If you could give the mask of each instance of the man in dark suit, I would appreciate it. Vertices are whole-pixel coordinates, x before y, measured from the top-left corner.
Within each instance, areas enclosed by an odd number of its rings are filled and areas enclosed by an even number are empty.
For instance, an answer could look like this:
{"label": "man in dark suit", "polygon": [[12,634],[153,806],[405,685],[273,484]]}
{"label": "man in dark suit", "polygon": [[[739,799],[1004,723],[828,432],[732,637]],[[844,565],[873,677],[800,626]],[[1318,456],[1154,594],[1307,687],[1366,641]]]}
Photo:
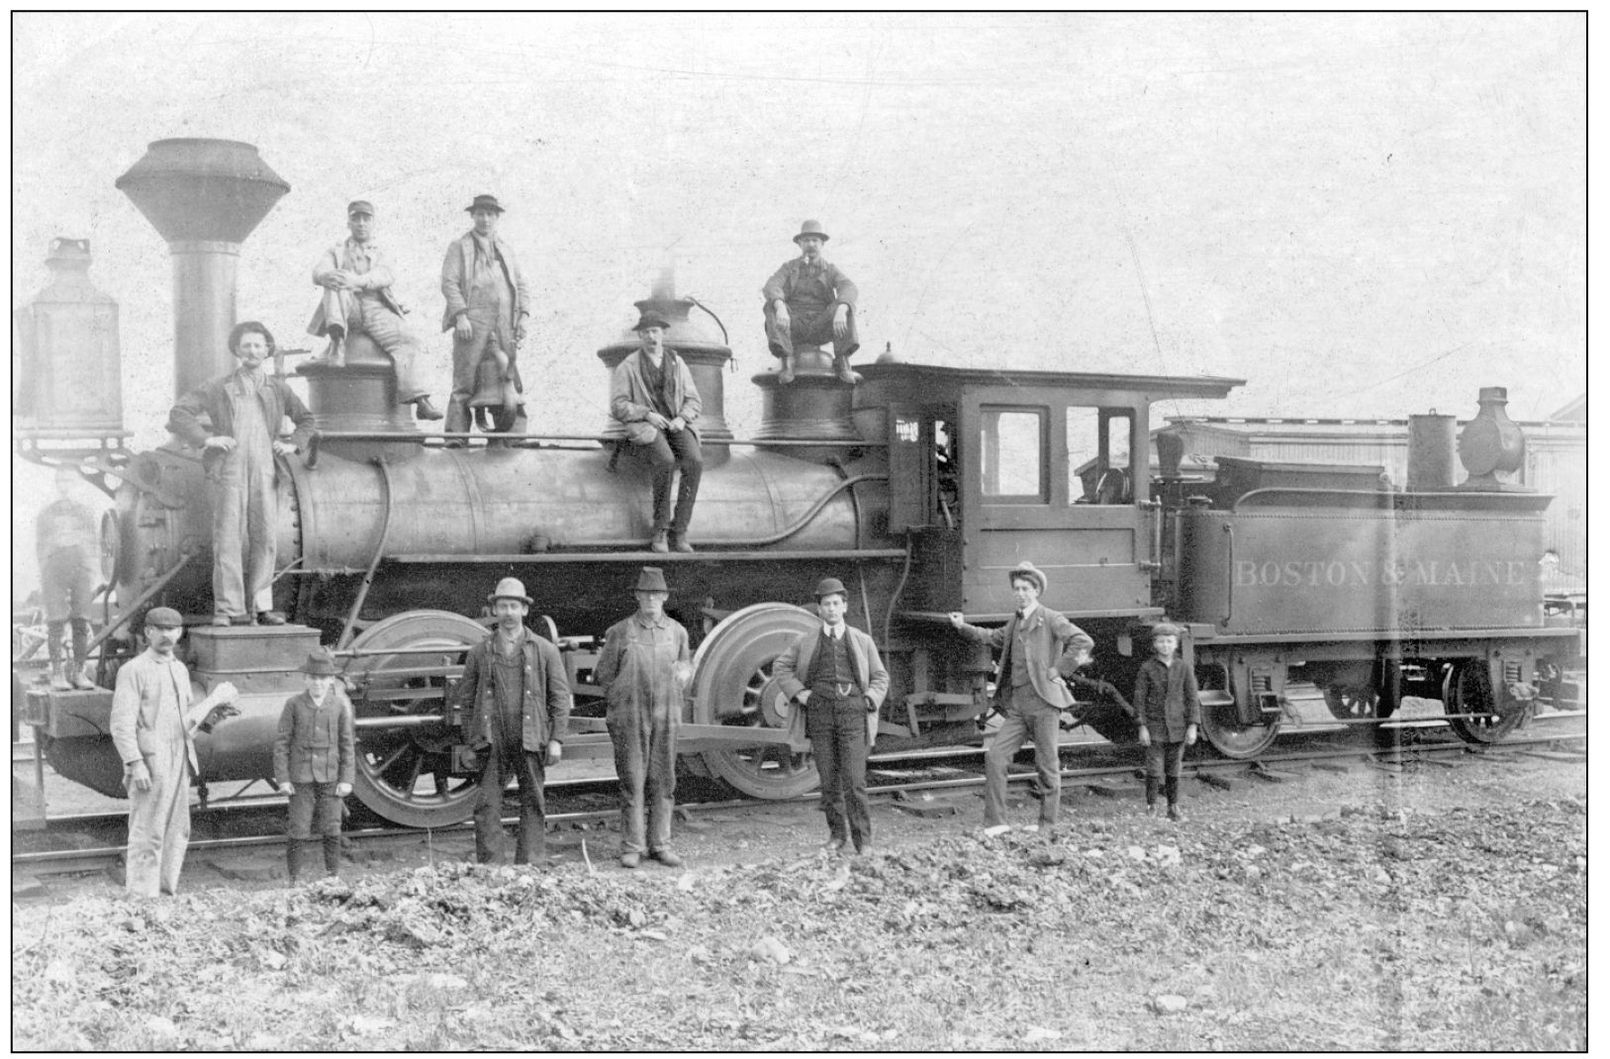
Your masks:
{"label": "man in dark suit", "polygon": [[[445,430],[452,434],[470,430],[470,401],[476,390],[476,368],[489,345],[504,352],[509,358],[508,372],[516,390],[522,390],[514,358],[527,335],[530,304],[527,283],[509,243],[495,234],[503,209],[494,195],[477,195],[468,209],[474,227],[449,245],[444,259],[441,286],[446,303],[442,325],[444,331],[453,331],[453,385],[446,416]],[[511,432],[524,432],[523,412],[514,420]]]}

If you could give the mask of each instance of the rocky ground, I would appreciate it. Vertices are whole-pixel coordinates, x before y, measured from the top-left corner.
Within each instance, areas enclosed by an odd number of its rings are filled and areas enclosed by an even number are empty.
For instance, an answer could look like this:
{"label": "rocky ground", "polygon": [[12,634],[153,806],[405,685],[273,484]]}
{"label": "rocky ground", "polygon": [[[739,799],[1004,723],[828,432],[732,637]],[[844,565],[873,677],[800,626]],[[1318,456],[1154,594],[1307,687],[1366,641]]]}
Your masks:
{"label": "rocky ground", "polygon": [[1137,788],[1065,794],[1066,826],[1052,839],[1017,831],[992,841],[979,838],[977,795],[876,808],[879,855],[837,860],[820,853],[821,816],[799,805],[692,817],[678,835],[687,868],[619,869],[608,832],[556,834],[548,870],[470,867],[462,839],[303,889],[218,885],[158,903],[129,903],[102,880],[13,910],[13,1047],[19,1049],[708,1049],[1578,1049],[1586,1047],[1586,761],[1519,755],[1397,773],[1355,763],[1344,772],[1313,770],[1270,784],[1244,777],[1228,792],[1187,780],[1189,820],[1181,826],[1140,816]]}

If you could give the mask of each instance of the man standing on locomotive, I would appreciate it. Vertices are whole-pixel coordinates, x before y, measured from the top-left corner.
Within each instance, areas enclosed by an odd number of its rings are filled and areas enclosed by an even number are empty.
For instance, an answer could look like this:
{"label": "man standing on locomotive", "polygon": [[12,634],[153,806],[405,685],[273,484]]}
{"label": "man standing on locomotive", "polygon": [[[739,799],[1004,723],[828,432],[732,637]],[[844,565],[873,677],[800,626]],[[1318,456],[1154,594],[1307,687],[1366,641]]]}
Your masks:
{"label": "man standing on locomotive", "polygon": [[148,612],[145,624],[146,650],[119,668],[109,720],[112,742],[124,766],[124,782],[130,801],[125,886],[130,893],[144,897],[176,893],[190,831],[188,789],[199,770],[193,738],[197,727],[206,728],[232,710],[237,691],[232,683],[222,682],[194,705],[187,667],[175,657],[175,648],[184,633],[180,613],[163,606]]}
{"label": "man standing on locomotive", "polygon": [[393,275],[383,260],[379,246],[373,241],[374,208],[368,201],[356,200],[347,206],[350,237],[327,250],[313,270],[313,283],[325,290],[307,330],[314,336],[328,335],[331,341],[324,362],[338,367],[345,363],[345,340],[354,332],[365,333],[391,358],[394,368],[397,404],[414,404],[418,420],[442,420],[416,374],[418,359],[425,351],[422,342],[402,324],[405,311],[392,292]]}
{"label": "man standing on locomotive", "polygon": [[683,864],[682,858],[670,849],[675,780],[676,746],[683,704],[683,692],[691,676],[689,638],[683,625],[663,613],[669,593],[662,569],[643,567],[635,589],[638,612],[608,628],[595,670],[595,682],[605,689],[606,719],[621,788],[622,866],[637,869],[644,853],[671,868]]}
{"label": "man standing on locomotive", "polygon": [[[88,690],[96,685],[84,675],[91,624],[88,610],[100,575],[99,561],[100,547],[96,512],[75,495],[79,474],[71,464],[60,464],[55,470],[56,499],[40,511],[36,519],[36,545],[47,628],[51,683],[53,688]],[[69,619],[72,627],[72,661],[63,661],[65,634]]]}
{"label": "man standing on locomotive", "polygon": [[772,671],[795,710],[805,711],[805,726],[821,778],[821,805],[829,830],[828,852],[838,854],[849,838],[857,855],[870,849],[872,834],[866,787],[866,760],[876,729],[878,712],[890,683],[872,637],[844,623],[849,596],[838,578],[825,578],[815,589],[822,629],[803,633],[775,660]]}
{"label": "man standing on locomotive", "polygon": [[1060,766],[1058,744],[1061,711],[1074,703],[1059,666],[1065,652],[1071,649],[1076,654],[1071,668],[1081,666],[1095,641],[1062,615],[1037,602],[1048,585],[1045,574],[1025,560],[1008,573],[1017,609],[1004,627],[989,629],[967,624],[961,612],[950,613],[950,624],[976,642],[1003,649],[994,703],[1004,718],[986,752],[985,835],[992,837],[1011,829],[1005,822],[1007,766],[1027,738],[1034,742],[1038,792],[1041,798],[1039,823],[1025,828],[1031,832],[1056,827],[1060,802]]}
{"label": "man standing on locomotive", "polygon": [[[625,426],[626,436],[650,462],[652,469],[652,552],[693,552],[686,535],[702,477],[702,451],[695,426],[703,407],[687,363],[663,342],[670,323],[658,312],[646,311],[634,328],[640,336],[641,348],[624,358],[615,369],[611,381],[611,416]],[[673,518],[670,500],[673,474],[681,472]]]}
{"label": "man standing on locomotive", "polygon": [[521,806],[515,863],[546,865],[544,771],[560,762],[573,699],[558,647],[527,629],[523,622],[533,602],[519,579],[506,577],[487,598],[497,622],[491,633],[468,651],[462,677],[449,696],[455,711],[464,714],[466,739],[477,756],[479,788],[474,813],[477,859],[481,863],[503,863],[506,839],[501,824],[503,792],[511,771],[517,777]]}
{"label": "man standing on locomotive", "polygon": [[[262,323],[247,320],[232,329],[228,345],[240,363],[236,371],[210,381],[184,395],[171,410],[167,429],[202,450],[203,464],[213,492],[214,626],[253,624],[283,625],[286,617],[273,609],[272,584],[275,568],[278,503],[276,458],[296,453],[314,432],[314,417],[284,380],[265,373],[264,362],[274,349],[274,338]],[[296,430],[287,441],[276,436],[284,416],[289,416]]]}
{"label": "man standing on locomotive", "polygon": [[822,248],[830,237],[816,220],[806,220],[794,240],[801,249],[801,256],[784,263],[763,286],[765,328],[769,350],[783,361],[779,382],[786,385],[795,381],[795,345],[833,342],[835,375],[842,383],[855,384],[861,377],[850,369],[848,359],[860,348],[854,313],[858,294],[855,284],[839,269],[822,256]]}
{"label": "man standing on locomotive", "polygon": [[[509,244],[495,234],[503,209],[494,195],[481,194],[466,208],[473,220],[473,228],[450,244],[444,258],[441,285],[446,302],[442,328],[454,332],[453,385],[444,429],[449,433],[467,433],[471,424],[470,402],[475,392],[478,364],[489,347],[509,355],[507,370],[517,392],[523,389],[514,359],[527,334],[530,303],[527,284]],[[515,417],[511,429],[515,433],[525,432],[524,410]],[[460,447],[464,441],[456,439],[449,444]]]}

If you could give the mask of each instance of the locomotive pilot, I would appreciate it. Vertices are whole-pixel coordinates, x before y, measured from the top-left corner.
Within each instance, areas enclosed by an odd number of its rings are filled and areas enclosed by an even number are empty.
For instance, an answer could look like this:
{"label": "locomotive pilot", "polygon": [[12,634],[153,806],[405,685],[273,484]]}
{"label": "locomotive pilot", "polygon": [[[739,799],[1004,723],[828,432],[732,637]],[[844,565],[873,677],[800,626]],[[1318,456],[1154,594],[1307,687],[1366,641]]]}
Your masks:
{"label": "locomotive pilot", "polygon": [[1003,649],[994,703],[1004,718],[986,751],[985,835],[993,837],[1011,829],[1005,821],[1007,766],[1027,738],[1034,742],[1038,792],[1041,799],[1038,824],[1027,826],[1026,831],[1050,830],[1057,824],[1060,801],[1060,765],[1057,747],[1061,712],[1074,702],[1062,672],[1064,653],[1073,652],[1071,668],[1076,669],[1085,661],[1095,641],[1065,617],[1037,602],[1047,587],[1046,575],[1026,560],[1008,572],[1016,609],[1004,627],[988,629],[967,624],[959,611],[948,615],[952,625],[976,642]]}
{"label": "locomotive pilot", "polygon": [[663,612],[669,593],[662,569],[643,567],[634,591],[638,611],[609,628],[595,669],[595,681],[605,689],[607,730],[610,734],[621,792],[622,866],[637,869],[644,854],[674,868],[684,862],[670,847],[675,782],[676,748],[685,688],[691,676],[689,640],[685,627]]}
{"label": "locomotive pilot", "polygon": [[326,251],[312,272],[313,283],[325,291],[308,327],[309,334],[330,337],[330,348],[323,361],[336,367],[345,363],[345,342],[352,333],[366,333],[393,361],[397,404],[413,404],[419,420],[441,420],[443,414],[433,406],[416,373],[418,361],[425,351],[419,338],[403,326],[404,309],[391,291],[394,279],[374,238],[374,206],[365,200],[355,200],[347,206],[349,237]]}
{"label": "locomotive pilot", "polygon": [[[238,370],[210,381],[184,395],[171,410],[167,429],[202,450],[203,464],[213,492],[213,625],[250,624],[285,624],[285,616],[273,609],[272,591],[278,526],[277,458],[297,452],[313,434],[315,419],[285,381],[264,372],[264,361],[274,350],[274,338],[262,323],[247,320],[230,331],[229,346],[238,361]],[[276,437],[283,416],[292,420],[295,430],[286,441]]]}
{"label": "locomotive pilot", "polygon": [[[470,402],[476,390],[477,368],[489,345],[508,355],[507,369],[516,391],[522,390],[515,357],[528,332],[530,301],[526,282],[508,242],[497,235],[496,228],[504,211],[495,195],[476,195],[468,210],[474,227],[449,245],[443,262],[441,286],[446,302],[442,327],[453,332],[453,385],[444,429],[449,433],[468,432],[471,424]],[[524,433],[525,427],[523,411],[512,420],[512,433]],[[448,444],[463,445],[461,439]]]}
{"label": "locomotive pilot", "polygon": [[815,588],[822,628],[801,634],[773,663],[773,674],[796,711],[804,710],[804,724],[821,777],[821,806],[829,828],[828,852],[838,854],[850,840],[857,855],[870,850],[872,835],[866,787],[866,760],[876,730],[878,710],[889,688],[889,678],[871,636],[845,624],[848,595],[839,578],[825,578]]}
{"label": "locomotive pilot", "polygon": [[[35,522],[37,554],[48,635],[48,647],[52,686],[58,690],[94,688],[84,672],[91,626],[89,608],[96,584],[100,580],[98,519],[94,510],[75,494],[79,475],[71,464],[60,464],[54,472],[56,499],[40,511]],[[70,620],[72,628],[72,660],[63,660],[65,633]]]}
{"label": "locomotive pilot", "polygon": [[466,717],[465,732],[469,745],[476,752],[479,788],[474,814],[477,858],[480,863],[503,863],[506,839],[501,824],[503,793],[511,771],[517,779],[521,805],[514,863],[546,865],[544,771],[560,762],[573,700],[562,657],[554,644],[530,631],[523,622],[533,601],[518,578],[503,578],[488,597],[496,622],[491,633],[467,652],[462,678],[451,692],[453,706]]}
{"label": "locomotive pilot", "polygon": [[[624,425],[628,441],[651,463],[653,524],[650,548],[656,552],[693,552],[686,535],[702,478],[703,460],[696,424],[702,410],[700,397],[687,363],[663,342],[670,325],[663,314],[646,310],[635,327],[642,347],[625,357],[615,369],[611,381],[611,416]],[[673,474],[681,472],[673,517],[670,500]]]}
{"label": "locomotive pilot", "polygon": [[794,381],[796,364],[796,344],[814,344],[833,342],[835,376],[848,385],[860,381],[860,376],[849,369],[848,358],[860,348],[854,313],[858,294],[855,284],[836,266],[822,257],[822,250],[829,237],[817,220],[806,220],[793,240],[801,248],[800,256],[784,263],[763,286],[765,329],[769,350],[783,362],[779,382],[786,385]]}
{"label": "locomotive pilot", "polygon": [[182,618],[177,611],[161,606],[147,613],[145,624],[146,650],[119,668],[108,723],[113,744],[124,765],[124,783],[130,802],[125,886],[130,893],[147,898],[176,893],[190,831],[188,788],[199,771],[193,733],[234,711],[229,705],[238,695],[230,682],[219,683],[207,696],[193,703],[189,673],[174,651],[183,634]]}
{"label": "locomotive pilot", "polygon": [[1142,663],[1136,677],[1133,705],[1137,713],[1139,742],[1145,749],[1145,790],[1148,815],[1155,815],[1158,788],[1161,781],[1166,799],[1168,820],[1181,820],[1178,808],[1178,777],[1185,747],[1196,742],[1201,716],[1199,691],[1192,666],[1174,656],[1179,643],[1179,627],[1165,622],[1153,627],[1152,634],[1154,656]]}

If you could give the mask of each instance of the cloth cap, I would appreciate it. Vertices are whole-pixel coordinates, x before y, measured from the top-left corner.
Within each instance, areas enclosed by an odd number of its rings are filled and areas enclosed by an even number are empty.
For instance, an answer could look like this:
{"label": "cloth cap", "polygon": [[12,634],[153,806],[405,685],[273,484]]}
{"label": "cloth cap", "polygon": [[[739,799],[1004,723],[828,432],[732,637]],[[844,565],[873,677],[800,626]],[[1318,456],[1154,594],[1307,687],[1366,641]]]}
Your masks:
{"label": "cloth cap", "polygon": [[1021,578],[1026,578],[1034,582],[1037,586],[1039,593],[1043,595],[1048,587],[1048,580],[1045,574],[1028,561],[1026,560],[1021,562],[1009,572],[1009,582]]}
{"label": "cloth cap", "polygon": [[477,209],[485,208],[500,213],[504,212],[504,208],[500,204],[496,196],[489,194],[480,194],[475,196],[470,206],[466,207],[466,212],[473,212]]}
{"label": "cloth cap", "polygon": [[499,581],[494,592],[487,597],[489,603],[495,603],[498,599],[507,598],[517,600],[530,607],[534,603],[533,599],[527,595],[522,581],[513,577],[506,577]]}
{"label": "cloth cap", "polygon": [[333,656],[329,651],[322,648],[318,648],[311,652],[301,670],[305,674],[312,676],[335,676],[339,674],[339,669]]}
{"label": "cloth cap", "polygon": [[145,626],[155,626],[163,628],[183,628],[183,619],[179,612],[173,608],[165,607],[158,607],[150,610],[147,614],[145,620]]}
{"label": "cloth cap", "polygon": [[839,594],[848,596],[848,592],[842,582],[836,578],[829,577],[821,580],[815,590],[815,597],[819,600],[825,596],[832,594]]}
{"label": "cloth cap", "polygon": [[1182,633],[1180,627],[1172,623],[1167,622],[1163,622],[1156,625],[1152,628],[1151,635],[1153,640],[1162,636],[1173,636],[1178,639]]}
{"label": "cloth cap", "polygon": [[642,569],[634,591],[656,591],[669,593],[668,586],[661,568],[645,566]]}
{"label": "cloth cap", "polygon": [[375,210],[372,204],[365,200],[354,200],[348,204],[347,211],[349,217],[356,214],[365,214],[370,216],[374,216]]}
{"label": "cloth cap", "polygon": [[810,235],[820,237],[824,242],[831,239],[818,220],[807,220],[802,223],[800,232],[794,238],[796,245],[802,237]]}
{"label": "cloth cap", "polygon": [[671,325],[665,316],[657,311],[650,310],[642,313],[641,317],[632,330],[640,332],[649,327],[658,327],[669,330]]}

